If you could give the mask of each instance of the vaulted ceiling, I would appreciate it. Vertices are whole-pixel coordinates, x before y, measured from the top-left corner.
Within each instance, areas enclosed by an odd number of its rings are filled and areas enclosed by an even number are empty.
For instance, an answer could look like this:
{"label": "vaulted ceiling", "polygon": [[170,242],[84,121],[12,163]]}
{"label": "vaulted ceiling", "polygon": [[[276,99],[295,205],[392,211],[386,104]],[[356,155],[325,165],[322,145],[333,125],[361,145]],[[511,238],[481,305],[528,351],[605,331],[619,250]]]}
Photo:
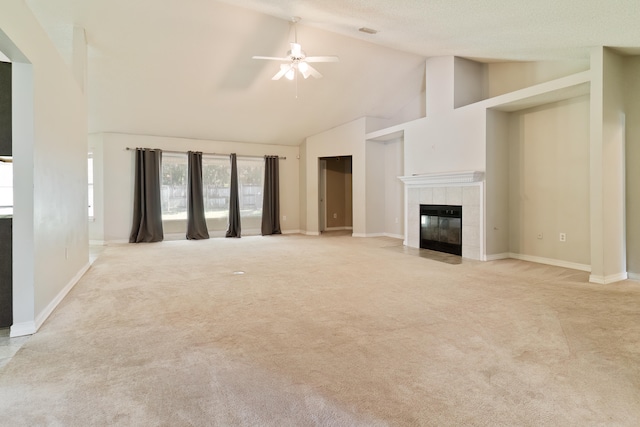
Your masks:
{"label": "vaulted ceiling", "polygon": [[[90,132],[118,132],[231,141],[296,145],[308,136],[364,116],[386,119],[391,123],[414,119],[424,113],[420,100],[424,85],[424,59],[431,56],[454,55],[486,61],[507,60],[585,60],[591,46],[610,45],[635,53],[640,45],[640,10],[637,0],[563,0],[517,1],[495,0],[269,0],[26,0],[66,61],[71,64],[73,26],[85,29],[88,45],[88,88]],[[308,55],[338,55],[341,62],[315,64],[325,78],[271,81],[278,68],[278,62],[252,60],[253,55],[284,56],[293,38],[291,17],[299,15],[298,40]],[[357,31],[361,26],[379,30],[375,36]]]}

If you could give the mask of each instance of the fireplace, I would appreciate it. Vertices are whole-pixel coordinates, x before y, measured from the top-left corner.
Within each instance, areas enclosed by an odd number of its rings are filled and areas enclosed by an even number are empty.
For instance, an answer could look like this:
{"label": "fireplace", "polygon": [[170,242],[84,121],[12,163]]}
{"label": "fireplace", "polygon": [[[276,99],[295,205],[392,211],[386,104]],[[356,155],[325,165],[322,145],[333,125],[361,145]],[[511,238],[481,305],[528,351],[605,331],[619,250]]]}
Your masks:
{"label": "fireplace", "polygon": [[465,214],[461,219],[461,231],[462,257],[475,260],[485,260],[484,229],[484,171],[461,171],[452,172],[416,174],[399,177],[405,187],[405,245],[416,249],[421,247],[420,205],[461,206]]}
{"label": "fireplace", "polygon": [[428,205],[420,204],[420,248],[433,250],[458,255],[462,255],[462,206],[450,205]]}

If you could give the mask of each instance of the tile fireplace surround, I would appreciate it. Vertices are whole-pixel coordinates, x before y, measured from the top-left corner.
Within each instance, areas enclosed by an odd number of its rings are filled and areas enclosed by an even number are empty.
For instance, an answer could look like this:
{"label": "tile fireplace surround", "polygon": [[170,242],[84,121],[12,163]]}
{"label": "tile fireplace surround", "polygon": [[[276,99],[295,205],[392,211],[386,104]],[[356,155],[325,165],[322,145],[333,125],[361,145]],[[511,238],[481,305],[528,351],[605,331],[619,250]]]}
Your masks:
{"label": "tile fireplace surround", "polygon": [[420,218],[419,209],[421,204],[452,205],[462,205],[462,257],[477,260],[484,260],[484,171],[464,171],[460,172],[421,174],[399,177],[404,184],[405,192],[405,237],[404,244],[410,247],[419,248]]}

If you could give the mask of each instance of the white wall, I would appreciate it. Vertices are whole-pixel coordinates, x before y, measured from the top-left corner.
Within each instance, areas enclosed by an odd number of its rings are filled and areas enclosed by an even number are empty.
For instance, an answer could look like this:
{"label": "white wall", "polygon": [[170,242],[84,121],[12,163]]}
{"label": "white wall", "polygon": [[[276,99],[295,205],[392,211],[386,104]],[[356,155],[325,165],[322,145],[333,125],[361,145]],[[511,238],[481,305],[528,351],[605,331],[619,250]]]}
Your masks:
{"label": "white wall", "polygon": [[445,113],[441,113],[435,117],[427,117],[407,124],[404,129],[404,161],[405,175],[470,170],[485,171],[485,131],[486,127],[485,108],[474,105],[470,105]]}
{"label": "white wall", "polygon": [[[224,154],[235,153],[239,156],[245,155],[250,156],[276,155],[286,157],[286,160],[280,160],[279,168],[280,176],[280,214],[287,217],[286,221],[281,218],[281,228],[283,233],[299,231],[299,206],[298,202],[299,188],[298,182],[299,172],[298,147],[260,144],[241,143],[152,136],[104,133],[102,144],[104,170],[103,179],[104,191],[102,196],[104,209],[104,240],[108,242],[121,242],[128,241],[132,225],[135,157],[135,151],[126,151],[127,147],[134,148],[138,147],[157,148],[164,150],[185,152],[189,150]],[[92,135],[92,140],[99,137]]]}
{"label": "white wall", "polygon": [[598,283],[612,283],[626,278],[625,185],[625,128],[623,62],[619,55],[608,49],[600,47],[592,49],[591,62],[592,81],[591,86],[590,146],[591,222],[591,274],[590,281]]}
{"label": "white wall", "polygon": [[384,233],[389,236],[399,238],[404,238],[404,188],[403,184],[397,177],[404,176],[403,153],[403,137],[395,140],[384,142],[385,152],[384,156],[385,160],[385,177],[384,181],[385,195],[385,218]]}
{"label": "white wall", "polygon": [[15,171],[14,242],[18,242],[14,250],[14,323],[11,334],[18,335],[35,332],[88,266],[87,185],[87,116],[85,99],[73,76],[24,1],[8,0],[0,3],[0,49],[16,64],[17,80],[14,104],[20,113],[15,119],[14,149]]}
{"label": "white wall", "polygon": [[353,202],[353,236],[366,236],[366,175],[365,138],[366,118],[362,118],[307,138],[305,144],[305,152],[304,163],[306,187],[301,194],[305,199],[306,211],[306,233],[314,235],[319,233],[318,161],[321,157],[352,156]]}
{"label": "white wall", "polygon": [[88,137],[89,152],[92,153],[93,159],[94,187],[94,196],[93,207],[94,215],[89,224],[89,239],[95,243],[100,244],[104,243],[104,223],[105,219],[104,202],[104,163],[103,140],[103,134],[93,134]]}

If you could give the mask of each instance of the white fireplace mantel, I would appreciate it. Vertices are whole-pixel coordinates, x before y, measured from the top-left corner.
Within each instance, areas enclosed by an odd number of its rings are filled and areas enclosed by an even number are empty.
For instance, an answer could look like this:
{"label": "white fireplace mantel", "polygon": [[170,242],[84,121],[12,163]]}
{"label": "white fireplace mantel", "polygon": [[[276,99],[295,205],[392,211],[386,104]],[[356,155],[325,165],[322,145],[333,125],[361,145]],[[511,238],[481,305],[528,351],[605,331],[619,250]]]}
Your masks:
{"label": "white fireplace mantel", "polygon": [[484,180],[484,171],[460,171],[458,172],[433,173],[415,174],[408,176],[397,177],[408,187],[421,187],[433,185],[440,185],[461,184],[479,182]]}

